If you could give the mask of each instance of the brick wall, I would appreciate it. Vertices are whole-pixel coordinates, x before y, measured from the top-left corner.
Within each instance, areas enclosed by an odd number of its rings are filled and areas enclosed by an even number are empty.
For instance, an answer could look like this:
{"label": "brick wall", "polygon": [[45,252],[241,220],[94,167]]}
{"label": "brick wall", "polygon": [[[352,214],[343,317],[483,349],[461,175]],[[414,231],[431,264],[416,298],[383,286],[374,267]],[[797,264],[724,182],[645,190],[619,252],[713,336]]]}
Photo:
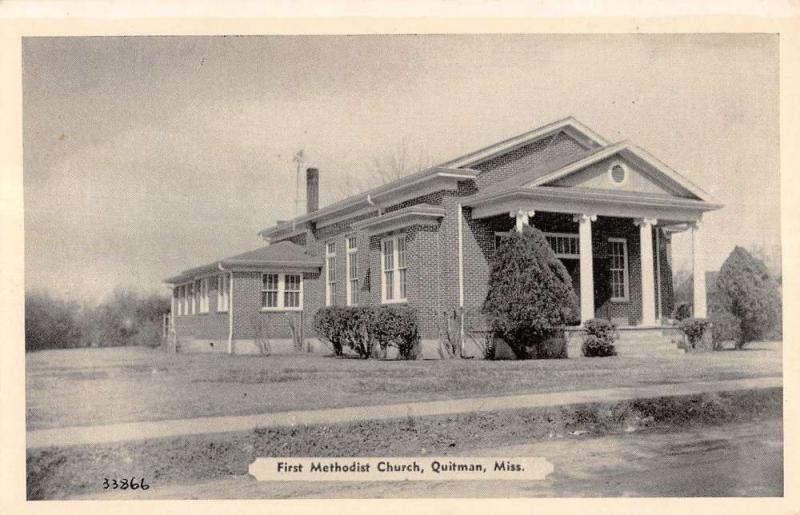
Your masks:
{"label": "brick wall", "polygon": [[[302,313],[296,311],[263,311],[261,303],[262,279],[262,272],[234,272],[233,301],[233,339],[254,339],[260,333],[270,338],[291,338],[289,316],[299,325]],[[305,307],[302,317],[306,334],[310,334],[312,320],[309,319],[309,309],[312,317],[320,302],[319,287],[319,273],[303,272],[303,294]]]}

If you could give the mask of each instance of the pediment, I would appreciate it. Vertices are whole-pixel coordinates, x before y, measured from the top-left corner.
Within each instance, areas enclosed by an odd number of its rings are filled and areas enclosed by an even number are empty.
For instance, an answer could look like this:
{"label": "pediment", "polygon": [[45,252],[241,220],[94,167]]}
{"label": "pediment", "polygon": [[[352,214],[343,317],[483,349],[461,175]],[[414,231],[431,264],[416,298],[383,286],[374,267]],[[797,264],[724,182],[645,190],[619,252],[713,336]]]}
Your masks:
{"label": "pediment", "polygon": [[622,142],[605,148],[589,157],[556,170],[529,182],[526,187],[548,186],[553,187],[571,187],[624,192],[673,196],[679,198],[711,201],[710,196],[699,188],[670,168],[642,150],[626,142]]}

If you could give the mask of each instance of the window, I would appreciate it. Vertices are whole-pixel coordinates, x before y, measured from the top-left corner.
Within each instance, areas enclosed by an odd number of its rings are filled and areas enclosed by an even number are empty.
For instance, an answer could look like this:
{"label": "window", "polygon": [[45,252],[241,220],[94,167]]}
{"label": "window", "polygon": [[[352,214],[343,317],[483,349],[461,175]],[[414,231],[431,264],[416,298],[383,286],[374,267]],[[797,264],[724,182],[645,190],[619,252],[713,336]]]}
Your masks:
{"label": "window", "polygon": [[230,289],[229,278],[228,274],[222,274],[217,276],[216,280],[217,298],[217,312],[224,312],[228,310],[229,303]]}
{"label": "window", "polygon": [[568,233],[544,233],[547,240],[555,254],[557,258],[570,259],[577,259],[580,257],[579,248],[579,235]]}
{"label": "window", "polygon": [[188,311],[187,306],[187,285],[180,285],[180,292],[179,315],[186,315]]}
{"label": "window", "polygon": [[625,238],[609,238],[609,264],[611,297],[611,301],[625,302],[629,301],[628,266],[627,243]]}
{"label": "window", "polygon": [[405,235],[399,235],[382,240],[382,273],[381,277],[382,293],[382,303],[406,302],[406,242]]}
{"label": "window", "polygon": [[261,302],[263,310],[302,310],[302,276],[299,274],[266,273],[262,275],[262,283]]}
{"label": "window", "polygon": [[181,286],[177,286],[172,289],[172,297],[174,305],[173,312],[172,314],[176,316],[180,316],[181,312]]}
{"label": "window", "polygon": [[194,291],[194,284],[190,282],[187,286],[187,315],[190,315],[194,313],[195,298]]}
{"label": "window", "polygon": [[262,308],[278,308],[279,306],[278,302],[279,296],[279,274],[263,274],[262,279]]}
{"label": "window", "polygon": [[335,243],[331,242],[326,245],[326,306],[335,305],[336,291],[336,262]]}
{"label": "window", "polygon": [[504,238],[508,237],[509,233],[510,232],[495,232],[494,235],[494,250],[497,250],[500,246],[501,243]]}
{"label": "window", "polygon": [[355,236],[347,237],[346,260],[346,266],[348,273],[348,281],[346,286],[347,300],[347,306],[354,306],[358,304],[358,272],[357,249],[357,239]]}
{"label": "window", "polygon": [[208,277],[195,281],[196,305],[196,313],[207,313],[209,310],[209,297],[208,293],[209,285]]}
{"label": "window", "polygon": [[[570,233],[561,233],[545,232],[544,234],[556,257],[563,259],[578,259],[580,255],[579,235]],[[495,251],[500,245],[501,241],[509,235],[509,232],[495,232],[495,237],[494,241],[495,247]]]}
{"label": "window", "polygon": [[300,308],[301,306],[300,302],[301,286],[300,288],[301,280],[301,276],[294,274],[288,274],[283,276],[284,294],[284,299],[283,308]]}
{"label": "window", "polygon": [[627,181],[628,175],[628,169],[623,163],[619,162],[614,162],[611,166],[608,171],[611,182],[616,185],[623,185]]}

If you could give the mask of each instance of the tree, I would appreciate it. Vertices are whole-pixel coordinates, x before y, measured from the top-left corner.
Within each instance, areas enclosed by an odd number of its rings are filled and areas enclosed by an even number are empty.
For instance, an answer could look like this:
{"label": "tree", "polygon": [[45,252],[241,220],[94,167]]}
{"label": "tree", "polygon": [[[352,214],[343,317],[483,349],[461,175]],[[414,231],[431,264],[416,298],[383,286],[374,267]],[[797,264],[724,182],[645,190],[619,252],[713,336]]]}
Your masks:
{"label": "tree", "polygon": [[30,291],[25,293],[25,336],[26,352],[46,349],[79,347],[81,343],[82,331],[79,318],[80,308],[76,302],[68,302],[54,298],[46,292],[38,291]]}
{"label": "tree", "polygon": [[565,324],[575,319],[579,310],[579,302],[573,289],[571,279],[565,267],[555,255],[542,232],[532,227],[525,227],[522,233],[513,233],[503,240],[493,256],[487,295],[482,309],[493,332],[507,343],[519,359],[539,356],[541,345],[557,336]]}
{"label": "tree", "polygon": [[717,279],[717,287],[722,292],[729,311],[740,320],[741,334],[736,348],[741,348],[749,342],[761,339],[777,326],[780,320],[781,299],[777,284],[770,276],[766,267],[762,261],[754,257],[744,248],[736,246],[723,264]]}

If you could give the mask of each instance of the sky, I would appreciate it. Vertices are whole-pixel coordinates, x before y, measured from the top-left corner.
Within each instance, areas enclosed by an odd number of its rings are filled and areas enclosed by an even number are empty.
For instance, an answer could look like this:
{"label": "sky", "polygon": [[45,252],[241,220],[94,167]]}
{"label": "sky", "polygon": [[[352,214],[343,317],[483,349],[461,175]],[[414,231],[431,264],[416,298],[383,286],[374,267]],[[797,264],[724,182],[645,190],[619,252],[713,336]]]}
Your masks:
{"label": "sky", "polygon": [[[355,192],[374,175],[375,163],[405,150],[425,163],[436,164],[572,114],[612,142],[629,138],[713,195],[726,208],[704,216],[705,269],[717,269],[735,245],[780,252],[778,65],[778,36],[765,34],[623,35],[476,35],[204,37],[104,37],[24,38],[23,43],[23,123],[26,289],[47,289],[66,298],[95,302],[119,286],[147,292],[167,292],[163,279],[191,267],[262,246],[258,231],[294,214],[295,178],[294,153],[303,149],[307,165],[320,168],[321,205]],[[674,235],[676,266],[690,266],[689,234]]]}

